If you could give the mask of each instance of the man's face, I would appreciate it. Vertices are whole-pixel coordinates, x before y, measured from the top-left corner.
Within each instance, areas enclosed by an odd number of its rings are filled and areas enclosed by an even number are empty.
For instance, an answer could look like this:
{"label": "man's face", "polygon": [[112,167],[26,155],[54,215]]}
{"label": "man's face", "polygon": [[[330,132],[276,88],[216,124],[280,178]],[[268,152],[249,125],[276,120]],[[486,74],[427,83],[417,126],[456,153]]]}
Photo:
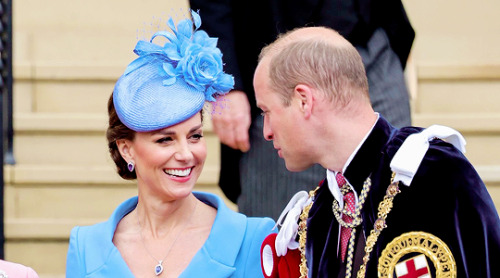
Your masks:
{"label": "man's face", "polygon": [[307,154],[305,147],[306,140],[302,140],[304,135],[304,129],[300,127],[303,122],[301,118],[302,114],[293,100],[291,106],[284,106],[283,102],[279,94],[271,90],[267,64],[264,60],[259,65],[256,71],[254,79],[254,86],[257,105],[263,112],[264,121],[263,134],[265,139],[269,141],[273,141],[274,148],[278,151],[278,155],[285,160],[286,166],[289,171],[301,171],[307,169],[311,164],[307,163]]}

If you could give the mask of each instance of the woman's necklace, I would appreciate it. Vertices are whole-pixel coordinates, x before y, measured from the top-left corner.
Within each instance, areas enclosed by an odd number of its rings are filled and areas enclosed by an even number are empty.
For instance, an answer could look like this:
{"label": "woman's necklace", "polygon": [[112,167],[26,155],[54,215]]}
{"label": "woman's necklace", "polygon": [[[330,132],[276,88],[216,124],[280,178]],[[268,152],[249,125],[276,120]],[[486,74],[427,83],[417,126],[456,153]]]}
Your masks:
{"label": "woman's necklace", "polygon": [[[179,232],[174,239],[172,243],[168,249],[165,256],[160,260],[156,259],[150,252],[147,248],[145,244],[144,239],[142,234],[142,230],[138,215],[137,213],[137,219],[138,225],[140,229],[140,232],[139,232],[142,244],[144,248],[149,255],[152,259],[158,262],[154,269],[156,277],[157,276],[158,276],[162,273],[164,269],[162,264],[163,262],[169,254],[172,248],[175,244],[180,235],[191,222],[192,218],[197,207],[198,201],[196,201],[195,206],[188,219],[188,220],[184,226]],[[171,229],[169,232],[170,233]]]}

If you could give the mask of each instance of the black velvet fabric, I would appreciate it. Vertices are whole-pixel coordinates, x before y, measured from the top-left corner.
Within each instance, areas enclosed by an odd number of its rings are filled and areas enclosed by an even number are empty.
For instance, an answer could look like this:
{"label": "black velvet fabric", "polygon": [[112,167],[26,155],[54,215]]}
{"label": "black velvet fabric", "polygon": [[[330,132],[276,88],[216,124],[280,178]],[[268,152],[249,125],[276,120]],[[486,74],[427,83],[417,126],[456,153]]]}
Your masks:
{"label": "black velvet fabric", "polygon": [[[457,277],[500,277],[500,220],[491,198],[477,172],[462,153],[451,145],[441,140],[435,139],[430,142],[430,146],[410,186],[399,185],[401,192],[394,198],[394,206],[386,219],[387,227],[382,232],[373,250],[368,264],[366,277],[377,277],[378,260],[385,247],[395,238],[405,233],[416,231],[429,233],[441,239],[451,250],[457,265]],[[365,235],[369,235],[377,216],[378,207],[390,182],[391,172],[389,165],[392,158],[407,136],[422,129],[412,127],[396,129],[381,117],[373,130],[343,174],[353,186],[359,195],[364,181],[371,174],[372,186],[362,212],[363,221],[362,225]],[[310,211],[307,236],[306,255],[310,271],[308,277],[337,277],[340,267],[340,261],[337,257],[337,246],[339,226],[332,213],[332,196],[325,181],[317,193],[315,201]]]}

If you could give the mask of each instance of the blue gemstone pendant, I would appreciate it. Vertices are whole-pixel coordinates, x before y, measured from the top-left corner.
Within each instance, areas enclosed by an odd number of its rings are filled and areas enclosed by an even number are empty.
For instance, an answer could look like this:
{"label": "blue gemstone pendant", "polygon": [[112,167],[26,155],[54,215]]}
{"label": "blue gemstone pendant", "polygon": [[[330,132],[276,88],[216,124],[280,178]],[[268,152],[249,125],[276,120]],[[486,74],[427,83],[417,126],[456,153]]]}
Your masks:
{"label": "blue gemstone pendant", "polygon": [[155,266],[155,272],[156,276],[159,276],[163,271],[162,261],[158,261],[160,262]]}

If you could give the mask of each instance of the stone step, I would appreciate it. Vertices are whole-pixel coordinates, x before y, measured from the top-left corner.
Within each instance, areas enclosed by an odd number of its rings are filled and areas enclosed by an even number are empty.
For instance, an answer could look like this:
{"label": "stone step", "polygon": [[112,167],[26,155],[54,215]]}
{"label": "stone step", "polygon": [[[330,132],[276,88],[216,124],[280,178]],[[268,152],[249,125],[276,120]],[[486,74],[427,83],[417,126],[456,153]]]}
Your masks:
{"label": "stone step", "polygon": [[445,66],[431,65],[418,65],[416,68],[417,85],[411,82],[414,92],[413,107],[413,112],[418,115],[451,114],[467,115],[483,114],[500,113],[500,110],[497,105],[500,101],[500,65],[449,65]]}
{"label": "stone step", "polygon": [[[42,239],[63,240],[68,238],[71,227],[78,225],[85,225],[99,222],[107,219],[114,209],[123,201],[138,194],[135,182],[117,179],[113,181],[105,178],[96,171],[89,171],[88,176],[95,174],[96,178],[102,177],[101,181],[88,183],[88,180],[74,178],[64,182],[57,176],[56,167],[46,175],[36,179],[15,178],[17,168],[30,168],[26,167],[9,165],[4,167],[6,175],[5,200],[6,238],[11,239]],[[221,190],[212,184],[204,184],[200,182],[196,185],[194,190],[214,193],[222,196]],[[237,210],[235,206],[226,201],[232,209]],[[37,227],[37,229],[29,229],[29,227]],[[63,174],[65,169],[60,169]]]}
{"label": "stone step", "polygon": [[500,148],[498,144],[500,141],[500,112],[498,113],[477,113],[473,114],[455,113],[436,113],[414,114],[413,119],[413,125],[423,127],[427,127],[436,124],[447,126],[455,129],[461,133],[466,140],[466,155],[473,165],[477,166],[500,165]]}
{"label": "stone step", "polygon": [[[80,166],[84,168],[107,167],[114,169],[114,164],[108,154],[105,132],[107,125],[107,118],[106,114],[88,113],[19,113],[14,115],[14,128],[15,132],[14,143],[14,157],[18,164],[25,165],[60,165],[65,166],[69,165]],[[206,116],[204,133],[207,145],[207,156],[206,165],[219,165],[219,140],[212,131],[210,119]]]}

